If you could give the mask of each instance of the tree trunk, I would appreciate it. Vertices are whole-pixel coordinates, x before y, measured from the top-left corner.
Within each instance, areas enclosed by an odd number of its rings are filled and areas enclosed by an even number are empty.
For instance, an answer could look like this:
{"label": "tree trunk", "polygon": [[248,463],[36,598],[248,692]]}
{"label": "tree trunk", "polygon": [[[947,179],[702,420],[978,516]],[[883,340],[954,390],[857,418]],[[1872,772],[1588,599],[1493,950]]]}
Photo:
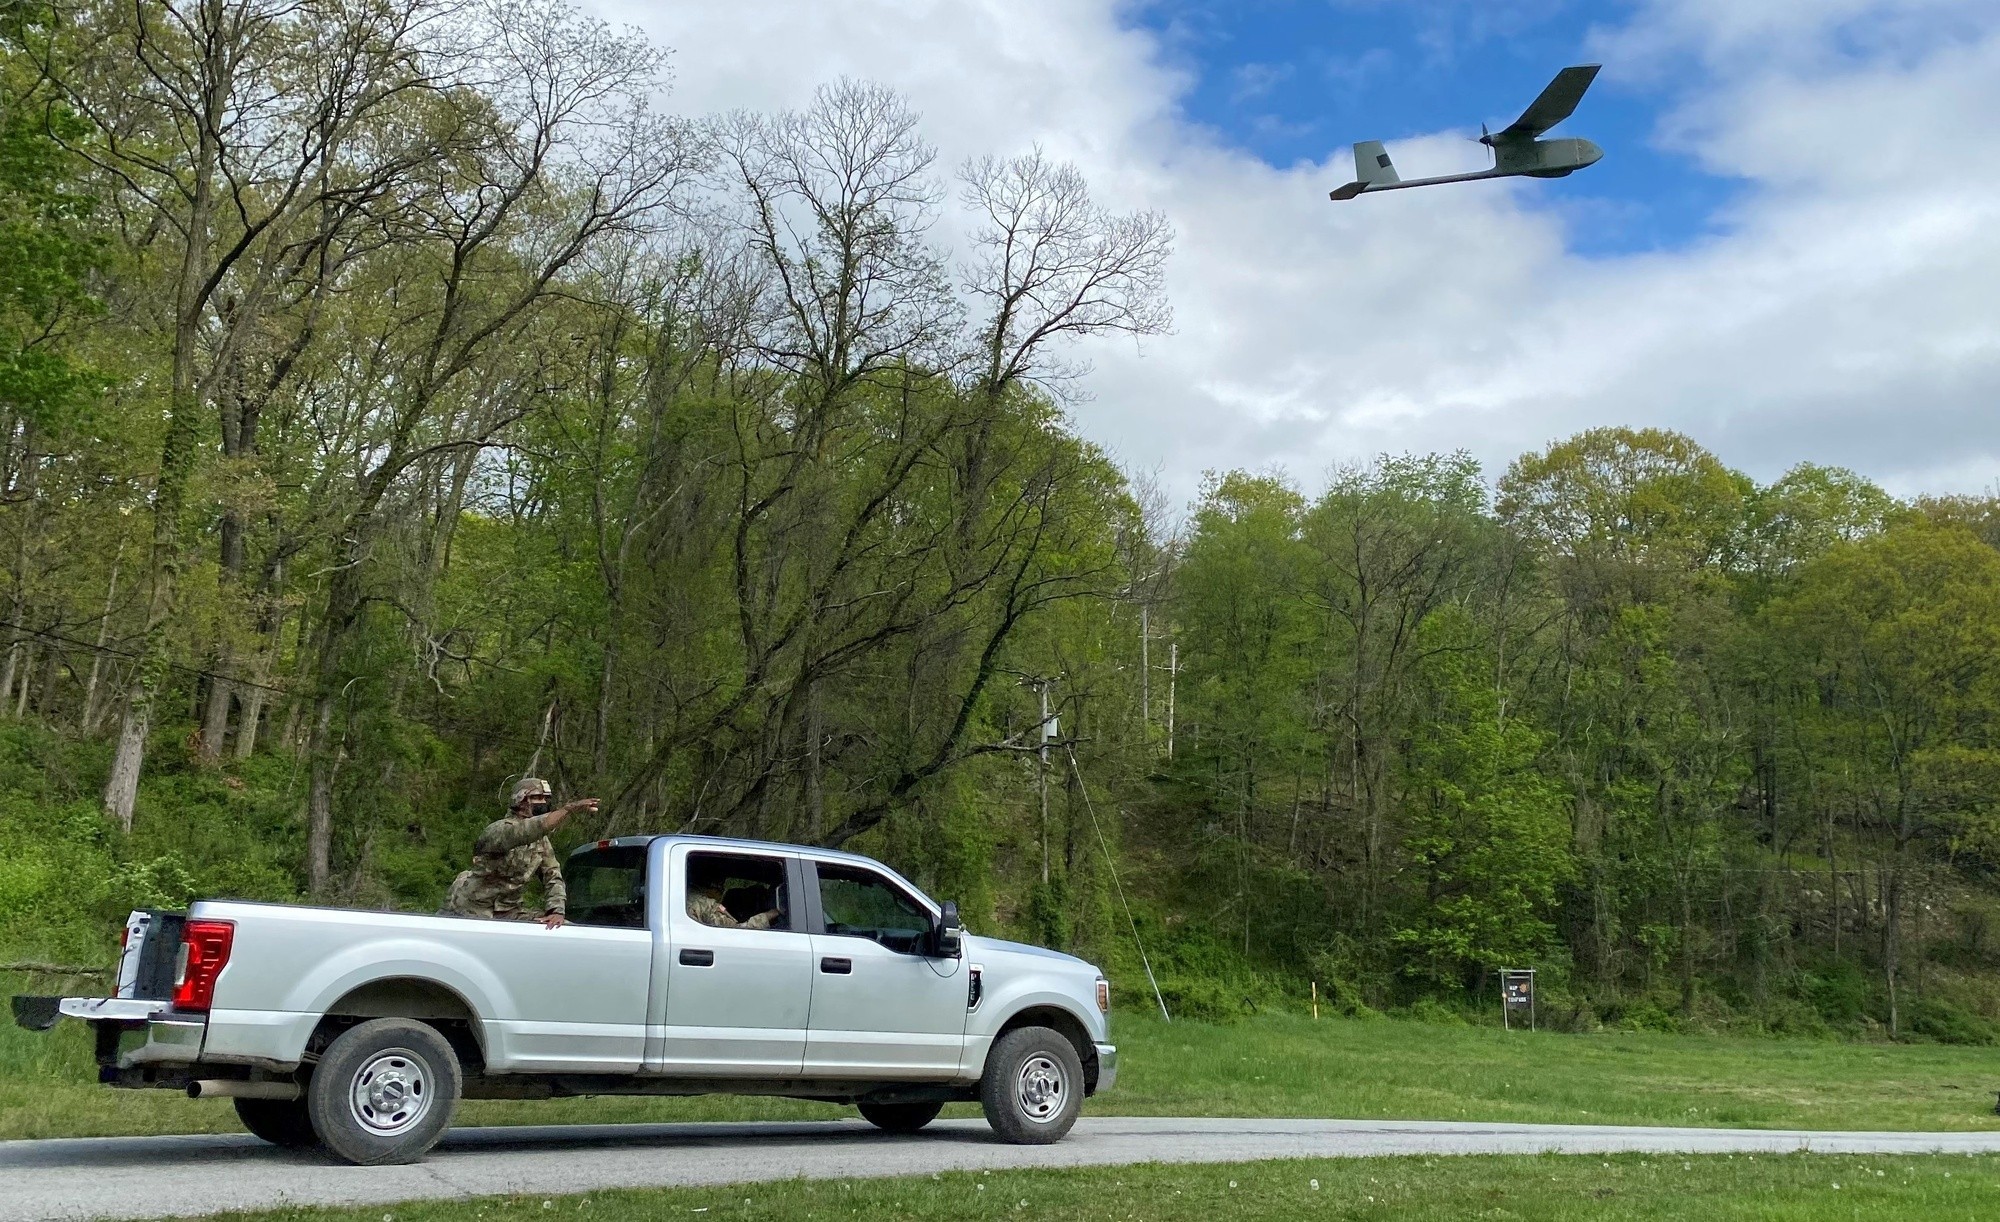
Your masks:
{"label": "tree trunk", "polygon": [[332,794],[336,762],[332,734],[336,698],[334,692],[326,691],[317,696],[313,703],[313,719],[307,748],[310,761],[307,858],[309,891],[314,898],[325,898],[330,880],[331,845],[333,832]]}
{"label": "tree trunk", "polygon": [[1681,1001],[1680,1006],[1683,1017],[1692,1018],[1694,1006],[1695,988],[1694,937],[1692,918],[1692,880],[1684,878],[1680,890],[1680,925],[1679,938],[1681,945]]}
{"label": "tree trunk", "polygon": [[17,601],[9,627],[10,642],[7,648],[4,664],[0,664],[0,706],[4,706],[4,702],[12,691],[23,648],[20,631],[20,609]]}
{"label": "tree trunk", "polygon": [[80,726],[82,733],[87,737],[94,734],[99,716],[98,702],[100,678],[110,635],[110,623],[114,608],[117,582],[124,544],[122,538],[110,572],[106,597],[88,678],[85,685]]}
{"label": "tree trunk", "polygon": [[174,612],[180,568],[180,520],[196,452],[198,402],[196,377],[205,295],[215,167],[219,155],[218,138],[230,89],[228,47],[217,31],[211,31],[204,72],[207,91],[201,102],[204,114],[196,118],[200,141],[192,172],[194,187],[177,281],[167,425],[155,488],[153,535],[148,565],[150,592],[138,664],[134,668],[117,747],[103,799],[104,810],[126,831],[131,829],[137,788],[156,701],[170,668],[165,627]]}
{"label": "tree trunk", "polygon": [[51,640],[46,651],[40,693],[35,703],[36,712],[45,719],[52,720],[56,702],[56,695],[59,685],[64,654],[57,642]]}
{"label": "tree trunk", "polygon": [[1900,1036],[1900,1012],[1898,988],[1900,971],[1900,933],[1902,898],[1902,869],[1899,862],[1884,872],[1884,924],[1882,934],[1882,949],[1883,969],[1888,998],[1889,1032],[1892,1039]]}
{"label": "tree trunk", "polygon": [[143,758],[145,737],[149,731],[150,706],[143,706],[136,710],[128,708],[120,722],[120,735],[106,789],[107,795],[122,795],[122,804],[111,807],[109,812],[116,818],[122,831],[131,833],[140,768]]}
{"label": "tree trunk", "polygon": [[593,792],[602,792],[609,787],[609,743],[611,732],[611,709],[618,656],[619,615],[614,601],[605,631],[593,729],[592,762]]}
{"label": "tree trunk", "polygon": [[235,685],[226,675],[233,664],[232,652],[225,646],[217,650],[215,672],[211,675],[199,740],[198,758],[203,764],[213,765],[220,761],[226,737]]}
{"label": "tree trunk", "polygon": [[806,737],[806,775],[805,794],[807,811],[809,843],[819,844],[825,833],[825,815],[822,748],[824,732],[820,681],[816,677],[809,681],[805,722]]}
{"label": "tree trunk", "polygon": [[19,673],[18,690],[15,694],[14,717],[18,720],[26,715],[30,691],[33,686],[35,666],[40,654],[40,645],[38,641],[31,640],[26,647],[24,660]]}
{"label": "tree trunk", "polygon": [[282,623],[273,627],[268,645],[256,655],[250,682],[241,688],[241,707],[234,746],[234,758],[240,761],[249,759],[253,755],[260,731],[260,724],[269,694],[268,688],[271,652],[275,650],[277,633]]}
{"label": "tree trunk", "polygon": [[[39,460],[36,451],[36,431],[31,421],[22,427],[22,474],[11,491],[23,500],[23,515],[14,553],[11,577],[12,593],[6,660],[0,675],[0,702],[4,702],[13,691],[17,674],[24,692],[31,681],[33,652],[24,635],[27,613],[27,577],[31,559],[31,540],[37,520]],[[28,656],[23,666],[24,651]]]}

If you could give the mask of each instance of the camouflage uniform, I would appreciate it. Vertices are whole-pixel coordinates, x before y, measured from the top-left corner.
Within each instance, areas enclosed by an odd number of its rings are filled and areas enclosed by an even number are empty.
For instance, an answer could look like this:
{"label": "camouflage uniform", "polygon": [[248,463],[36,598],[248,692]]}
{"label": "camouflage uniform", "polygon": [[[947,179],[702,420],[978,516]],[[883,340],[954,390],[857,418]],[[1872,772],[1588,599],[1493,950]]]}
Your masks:
{"label": "camouflage uniform", "polygon": [[757,914],[746,920],[739,921],[733,917],[716,897],[702,892],[696,892],[690,896],[687,907],[689,916],[702,924],[724,928],[769,929],[781,914],[775,909]]}
{"label": "camouflage uniform", "polygon": [[553,814],[528,817],[505,817],[490,824],[475,841],[473,869],[461,872],[453,881],[443,912],[449,914],[507,920],[535,919],[536,914],[522,910],[522,896],[529,880],[539,875],[543,883],[545,910],[552,915],[566,912],[566,888],[556,853],[547,837]]}

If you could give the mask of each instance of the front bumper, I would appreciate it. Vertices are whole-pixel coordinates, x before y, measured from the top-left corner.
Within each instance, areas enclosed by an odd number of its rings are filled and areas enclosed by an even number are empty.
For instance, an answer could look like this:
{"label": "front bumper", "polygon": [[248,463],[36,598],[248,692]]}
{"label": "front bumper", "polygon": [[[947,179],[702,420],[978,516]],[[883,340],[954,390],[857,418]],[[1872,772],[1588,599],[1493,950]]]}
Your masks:
{"label": "front bumper", "polygon": [[1112,1044],[1098,1043],[1094,1045],[1097,1057],[1098,1071],[1094,1093],[1100,1093],[1114,1086],[1117,1076],[1117,1048]]}

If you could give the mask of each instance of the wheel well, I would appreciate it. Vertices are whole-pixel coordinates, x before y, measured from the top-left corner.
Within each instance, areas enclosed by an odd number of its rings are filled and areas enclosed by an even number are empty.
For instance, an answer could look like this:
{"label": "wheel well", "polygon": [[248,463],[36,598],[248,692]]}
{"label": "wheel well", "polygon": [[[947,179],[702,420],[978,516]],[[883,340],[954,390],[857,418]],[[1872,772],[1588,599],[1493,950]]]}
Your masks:
{"label": "wheel well", "polygon": [[480,1026],[475,1011],[455,990],[431,980],[409,977],[392,977],[369,982],[349,991],[329,1006],[308,1041],[308,1058],[313,1059],[344,1031],[370,1019],[388,1017],[416,1019],[436,1029],[450,1043],[466,1072],[479,1072],[484,1065]]}
{"label": "wheel well", "polygon": [[1084,1024],[1069,1011],[1057,1006],[1044,1005],[1027,1008],[1010,1017],[995,1034],[996,1039],[1014,1029],[1031,1026],[1046,1027],[1064,1036],[1076,1051],[1084,1070],[1086,1095],[1095,1092],[1099,1074],[1099,1064],[1095,1044]]}

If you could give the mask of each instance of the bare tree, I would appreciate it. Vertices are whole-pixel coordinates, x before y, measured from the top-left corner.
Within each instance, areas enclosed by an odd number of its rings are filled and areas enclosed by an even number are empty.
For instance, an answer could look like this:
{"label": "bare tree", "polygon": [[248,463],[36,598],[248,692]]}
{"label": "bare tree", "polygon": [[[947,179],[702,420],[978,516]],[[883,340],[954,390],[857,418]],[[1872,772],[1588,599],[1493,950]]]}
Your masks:
{"label": "bare tree", "polygon": [[973,241],[978,255],[965,272],[965,289],[988,306],[980,337],[978,383],[991,394],[1028,380],[1055,390],[1085,371],[1082,367],[1063,363],[1051,354],[1052,342],[1105,334],[1153,335],[1168,332],[1173,317],[1164,292],[1164,272],[1175,234],[1163,214],[1151,211],[1115,214],[1092,201],[1087,181],[1073,164],[1051,161],[1039,150],[1005,160],[990,156],[969,163],[960,170],[963,204],[980,219]]}
{"label": "bare tree", "polygon": [[[1065,361],[1053,351],[1063,343],[1101,334],[1151,335],[1166,332],[1172,321],[1164,290],[1164,273],[1174,234],[1162,213],[1114,214],[1093,202],[1085,178],[1073,164],[1049,161],[1039,148],[1010,159],[982,158],[961,168],[962,202],[978,219],[974,235],[975,259],[965,271],[965,290],[987,307],[973,364],[978,392],[995,399],[1026,383],[1061,395],[1087,367]],[[991,474],[984,433],[974,438],[966,481],[975,497],[985,495]]]}
{"label": "bare tree", "polygon": [[652,114],[647,102],[662,66],[662,54],[634,35],[622,34],[555,3],[501,5],[485,13],[467,56],[485,87],[450,116],[480,134],[465,155],[430,167],[429,180],[408,207],[380,273],[388,309],[374,322],[379,365],[351,393],[359,415],[348,429],[355,477],[329,524],[334,545],[310,672],[307,876],[316,894],[329,886],[334,829],[333,782],[340,747],[335,725],[349,641],[371,599],[369,561],[385,503],[406,473],[438,455],[483,448],[534,406],[544,388],[534,368],[510,361],[511,347],[534,325],[539,307],[563,294],[563,278],[598,241],[653,226],[661,205],[693,166],[693,144],[681,126]]}

